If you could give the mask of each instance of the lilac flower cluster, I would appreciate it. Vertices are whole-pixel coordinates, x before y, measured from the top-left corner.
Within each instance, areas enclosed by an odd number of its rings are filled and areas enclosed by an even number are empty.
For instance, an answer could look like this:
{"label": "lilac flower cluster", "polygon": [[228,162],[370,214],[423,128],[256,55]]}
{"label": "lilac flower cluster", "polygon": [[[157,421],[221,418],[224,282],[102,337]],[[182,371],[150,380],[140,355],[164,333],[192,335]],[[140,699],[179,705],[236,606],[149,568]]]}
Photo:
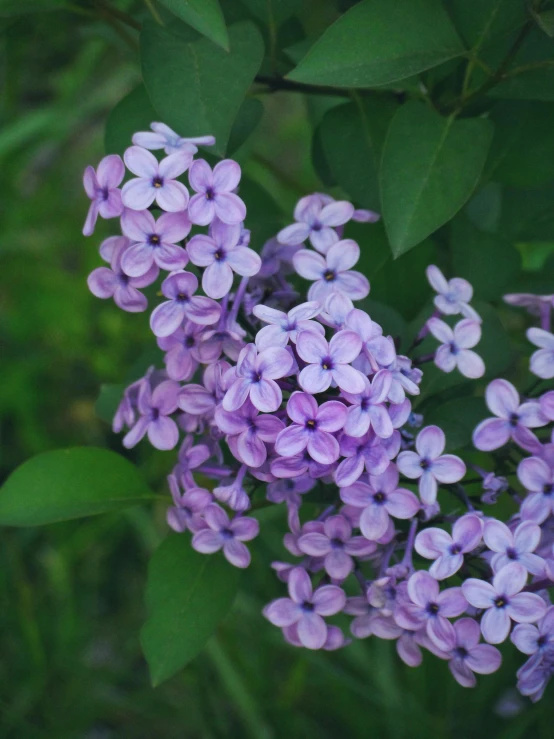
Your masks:
{"label": "lilac flower cluster", "polygon": [[[490,453],[492,471],[471,465],[481,479],[482,497],[462,483],[467,467],[460,457],[446,453],[445,433],[412,411],[412,398],[419,396],[423,362],[433,361],[439,369],[477,379],[485,374],[485,363],[474,350],[481,337],[481,318],[472,305],[472,286],[460,277],[449,280],[432,264],[427,271],[436,307],[405,356],[398,345],[364,309],[353,304],[370,294],[368,278],[354,268],[361,257],[358,244],[343,234],[348,221],[375,222],[379,215],[319,193],[300,199],[292,223],[263,246],[250,244],[245,205],[240,196],[241,167],[227,158],[213,167],[197,156],[199,147],[213,144],[213,137],[183,138],[161,123],[152,123],[152,132],[138,132],[123,159],[112,155],[85,172],[84,185],[91,202],[83,233],[91,235],[97,218],[119,218],[122,234],[103,241],[99,254],[109,266],[94,270],[87,281],[92,292],[129,312],[144,312],[149,304],[141,291],[163,276],[160,289],[163,299],[150,314],[150,326],[165,357],[165,370],[152,369],[126,389],[114,419],[114,431],[126,430],[123,445],[133,448],[145,435],[156,449],[178,450],[168,481],[172,502],[166,521],[175,532],[190,532],[192,547],[206,555],[220,550],[230,563],[242,569],[250,564],[249,542],[260,533],[255,510],[272,503],[286,506],[288,529],[282,544],[294,560],[272,563],[289,594],[268,604],[263,613],[292,646],[332,650],[346,645],[345,624],[354,638],[376,637],[395,641],[399,656],[407,665],[418,666],[424,649],[445,660],[460,685],[474,687],[477,675],[496,671],[502,660],[496,645],[508,639],[529,658],[518,672],[519,691],[537,701],[554,671],[554,610],[547,591],[554,582],[554,440],[536,434],[554,421],[554,391],[523,399],[508,381],[496,378],[486,386],[485,398],[492,415],[477,426],[472,439],[476,449]],[[531,358],[531,370],[540,380],[554,378],[554,336],[550,331],[551,298],[508,295],[511,304],[530,306],[541,316],[541,327],[529,329],[528,337],[538,348]],[[515,511],[507,523],[487,515],[478,506],[494,504],[500,496],[511,497]],[[440,342],[431,355],[416,355],[425,337]],[[459,507],[445,514],[440,507],[449,496]],[[300,277],[307,281],[306,299],[299,296]],[[328,503],[323,511],[317,503],[323,495]]]}

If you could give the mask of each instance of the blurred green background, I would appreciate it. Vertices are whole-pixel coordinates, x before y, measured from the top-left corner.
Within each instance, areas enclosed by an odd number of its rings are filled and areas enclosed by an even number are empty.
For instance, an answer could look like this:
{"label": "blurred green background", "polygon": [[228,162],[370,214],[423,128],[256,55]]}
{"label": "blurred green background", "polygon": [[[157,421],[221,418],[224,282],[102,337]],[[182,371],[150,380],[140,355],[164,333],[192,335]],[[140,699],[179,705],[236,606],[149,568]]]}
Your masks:
{"label": "blurred green background", "polygon": [[[339,653],[309,653],[283,645],[280,634],[259,615],[262,604],[282,591],[266,565],[279,555],[279,510],[268,512],[264,536],[254,545],[254,566],[243,577],[241,593],[234,608],[204,652],[178,676],[153,691],[139,644],[139,630],[144,618],[143,593],[148,557],[166,532],[163,506],[34,529],[0,531],[0,737],[8,739],[146,739],[152,737],[343,737],[481,737],[507,739],[551,737],[554,715],[550,691],[536,707],[516,695],[514,671],[521,661],[508,646],[504,668],[497,675],[479,678],[479,689],[466,691],[452,680],[445,665],[427,653],[423,667],[413,671],[399,662],[392,643],[357,642]],[[2,85],[0,104],[0,226],[2,366],[0,388],[2,478],[31,455],[57,447],[92,444],[122,450],[119,440],[94,409],[101,384],[125,381],[146,362],[145,353],[152,344],[147,314],[123,314],[109,301],[98,301],[86,290],[86,275],[100,262],[95,248],[112,224],[101,224],[93,239],[80,236],[87,205],[81,186],[82,169],[104,156],[104,126],[109,112],[140,80],[135,38],[128,28],[103,15],[102,4],[67,3],[67,11],[36,14],[37,0],[23,16],[12,13],[15,3],[0,4],[0,65]],[[238,156],[250,181],[263,185],[274,202],[272,218],[284,225],[298,196],[323,187],[311,166],[312,127],[336,100],[281,92],[264,96],[264,119]],[[383,268],[373,282],[375,295],[386,298],[387,282],[402,283],[413,310],[419,310],[430,296],[421,275],[414,282],[412,265],[426,264],[434,255],[435,245],[420,245],[403,265]],[[132,456],[159,490],[173,456],[140,448]],[[551,251],[551,244],[518,245],[531,279]],[[333,18],[327,3],[307,2],[303,19],[316,30]],[[505,312],[504,324],[521,332],[525,318]]]}

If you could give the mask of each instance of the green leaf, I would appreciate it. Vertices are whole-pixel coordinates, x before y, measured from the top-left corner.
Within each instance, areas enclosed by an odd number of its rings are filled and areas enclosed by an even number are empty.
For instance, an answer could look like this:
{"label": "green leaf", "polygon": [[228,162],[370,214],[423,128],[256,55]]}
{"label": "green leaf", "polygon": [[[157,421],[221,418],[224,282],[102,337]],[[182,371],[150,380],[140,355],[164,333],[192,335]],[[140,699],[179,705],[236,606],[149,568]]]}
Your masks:
{"label": "green leaf", "polygon": [[122,155],[126,148],[132,145],[132,135],[139,131],[150,130],[150,124],[159,118],[151,103],[143,84],[135,88],[116,105],[108,116],[105,133],[105,149],[107,153],[117,153]]}
{"label": "green leaf", "polygon": [[349,103],[333,108],[326,113],[321,124],[321,138],[326,160],[335,179],[352,200],[364,208],[380,210],[380,202],[378,176],[379,165],[382,149],[389,124],[398,106],[394,99],[384,96],[361,99],[357,102]]}
{"label": "green leaf", "polygon": [[0,525],[27,526],[40,525],[123,509],[155,498],[136,466],[120,455],[106,449],[90,447],[77,447],[46,452],[33,457],[15,470],[0,489]]}
{"label": "green leaf", "polygon": [[[504,80],[490,90],[488,95],[495,98],[548,101],[554,101],[554,40],[535,27],[524,40],[519,51]],[[485,56],[484,60],[495,68],[514,42],[516,34],[507,37],[491,51],[491,57]]]}
{"label": "green leaf", "polygon": [[206,37],[225,50],[229,51],[229,39],[225,22],[218,0],[160,0],[161,3],[175,15]]}
{"label": "green leaf", "polygon": [[446,438],[446,446],[445,451],[450,452],[460,449],[470,444],[473,431],[479,422],[489,415],[483,398],[471,397],[464,397],[441,403],[430,411],[424,417],[425,425],[437,425],[444,430]]}
{"label": "green leaf", "polygon": [[62,10],[66,8],[68,4],[65,0],[0,0],[0,18],[9,18],[39,12],[50,12],[58,10]]}
{"label": "green leaf", "polygon": [[400,108],[392,121],[384,148],[381,166],[381,189],[383,216],[394,256],[398,256],[410,249],[453,217],[468,199],[478,182],[492,137],[492,124],[484,119],[465,119],[443,118],[418,102],[410,102]]}
{"label": "green leaf", "polygon": [[113,417],[121,401],[124,392],[127,386],[123,383],[118,384],[101,384],[100,392],[95,404],[95,411],[97,416],[101,419],[110,424],[112,423]]}
{"label": "green leaf", "polygon": [[254,180],[243,174],[240,184],[240,194],[247,205],[247,214],[244,226],[251,231],[251,238],[250,247],[259,252],[266,241],[273,237],[284,225],[283,213],[277,204],[265,189]]}
{"label": "green leaf", "polygon": [[278,25],[298,11],[303,3],[298,0],[241,0],[243,5],[249,9],[256,18],[269,26],[274,26]]}
{"label": "green leaf", "polygon": [[189,537],[182,535],[170,535],[155,552],[149,564],[146,591],[148,618],[141,632],[141,641],[144,653],[150,669],[152,683],[155,687],[172,676],[181,669],[200,652],[220,621],[230,610],[237,592],[240,572],[225,560],[221,554],[209,555],[201,554],[192,549]]}
{"label": "green leaf", "polygon": [[521,256],[510,242],[494,235],[481,232],[474,226],[464,214],[459,214],[451,223],[451,243],[452,269],[455,276],[465,278],[471,282],[476,298],[484,300],[499,300],[515,281],[521,269]]}
{"label": "green leaf", "polygon": [[264,106],[260,100],[256,98],[248,97],[243,102],[240,108],[231,130],[227,149],[227,153],[231,155],[235,153],[247,140],[259,124],[262,118],[264,110]]}
{"label": "green leaf", "polygon": [[396,0],[392,3],[388,0],[363,0],[339,18],[310,49],[300,63],[288,76],[291,80],[320,85],[331,85],[345,87],[369,87],[382,85],[411,76],[461,54],[465,50],[440,0]]}
{"label": "green leaf", "polygon": [[247,91],[261,63],[264,52],[262,38],[253,23],[246,21],[229,27],[230,53],[223,51],[205,38],[188,42],[152,22],[145,23],[141,35],[141,51],[144,82],[150,99],[160,118],[184,137],[212,134],[216,137],[215,153],[224,155],[231,130]]}
{"label": "green leaf", "polygon": [[554,201],[554,182],[542,188],[525,190],[505,187],[503,192],[501,214],[498,230],[499,234],[512,241],[554,241],[554,211],[552,205]]}
{"label": "green leaf", "polygon": [[475,193],[467,204],[465,210],[470,220],[481,230],[487,232],[494,233],[498,231],[502,210],[502,186],[494,182],[489,182]]}
{"label": "green leaf", "polygon": [[554,37],[554,10],[549,10],[538,13],[531,11],[534,19],[538,26],[550,37]]}
{"label": "green leaf", "polygon": [[485,47],[493,38],[502,35],[524,24],[527,18],[523,0],[444,0],[445,7],[453,21],[456,28],[469,48],[477,49]]}

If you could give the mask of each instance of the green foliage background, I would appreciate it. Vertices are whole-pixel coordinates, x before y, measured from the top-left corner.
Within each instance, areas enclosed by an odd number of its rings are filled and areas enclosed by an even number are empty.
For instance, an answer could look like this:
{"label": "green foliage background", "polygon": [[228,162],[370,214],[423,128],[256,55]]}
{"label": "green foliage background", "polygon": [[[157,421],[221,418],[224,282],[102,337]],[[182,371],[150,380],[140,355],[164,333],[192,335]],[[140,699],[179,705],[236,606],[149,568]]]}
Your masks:
{"label": "green foliage background", "polygon": [[[179,1],[0,0],[1,310],[2,367],[0,389],[2,432],[1,479],[34,454],[63,447],[92,445],[124,452],[105,421],[110,391],[96,407],[100,384],[131,381],[153,360],[147,316],[125,314],[88,294],[85,277],[99,262],[95,246],[111,227],[102,223],[91,240],[80,236],[87,205],[80,187],[82,169],[108,151],[121,151],[138,125],[148,125],[154,112],[184,134],[218,133],[219,156],[225,149],[239,159],[245,176],[242,187],[257,248],[287,221],[298,196],[321,189],[384,212],[385,226],[351,226],[363,249],[362,267],[372,282],[370,313],[408,344],[431,299],[422,270],[431,261],[473,282],[485,324],[483,351],[490,377],[502,373],[521,384],[529,383],[523,338],[527,317],[500,304],[503,291],[531,289],[551,293],[554,274],[554,26],[550,4],[517,0],[369,0],[265,0]],[[502,672],[479,680],[478,690],[463,690],[450,677],[446,666],[428,654],[418,671],[403,666],[390,643],[365,641],[334,654],[301,652],[283,644],[279,633],[259,616],[263,603],[282,592],[267,565],[283,555],[279,540],[285,522],[278,507],[265,512],[250,571],[241,576],[239,597],[207,647],[177,676],[153,690],[138,639],[145,616],[144,593],[148,560],[165,535],[164,501],[155,504],[39,528],[4,528],[0,535],[0,736],[18,739],[193,737],[468,737],[551,737],[554,715],[551,690],[536,707],[516,697],[513,687],[518,658],[508,647]],[[482,388],[429,369],[420,408],[429,420],[446,424],[451,449],[464,449],[473,423],[483,417]],[[160,495],[171,455],[140,447],[129,456]],[[206,62],[206,77],[191,84],[190,43]],[[232,89],[217,78],[218,58],[233,72]]]}

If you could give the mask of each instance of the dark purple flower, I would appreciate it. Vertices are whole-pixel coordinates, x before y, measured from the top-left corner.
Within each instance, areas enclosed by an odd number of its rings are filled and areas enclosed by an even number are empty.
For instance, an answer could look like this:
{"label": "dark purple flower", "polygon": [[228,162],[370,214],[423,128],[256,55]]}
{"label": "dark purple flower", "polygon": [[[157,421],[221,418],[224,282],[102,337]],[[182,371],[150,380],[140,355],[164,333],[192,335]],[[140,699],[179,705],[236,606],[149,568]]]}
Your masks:
{"label": "dark purple flower", "polygon": [[231,413],[225,410],[221,406],[216,409],[215,416],[215,421],[221,431],[228,435],[228,443],[231,451],[242,463],[255,468],[260,467],[265,461],[267,457],[266,443],[275,442],[279,433],[284,427],[283,421],[269,414],[259,415],[259,410],[247,399],[240,409]]}
{"label": "dark purple flower", "polygon": [[322,533],[315,532],[303,534],[298,540],[298,548],[306,554],[316,557],[323,557],[323,566],[330,577],[336,580],[345,580],[354,568],[354,558],[366,557],[376,551],[376,544],[360,536],[352,536],[352,527],[345,517],[341,515],[335,515],[326,519],[323,526],[324,530]]}
{"label": "dark purple flower", "polygon": [[358,356],[361,349],[361,340],[353,331],[340,331],[332,337],[329,343],[323,336],[311,331],[301,331],[298,336],[296,348],[299,356],[309,365],[300,372],[299,381],[302,388],[309,393],[319,393],[328,389],[333,381],[342,389],[351,393],[359,393],[363,392],[365,385],[364,375],[350,366],[351,362]]}
{"label": "dark purple flower", "polygon": [[194,295],[198,285],[197,277],[191,273],[183,271],[177,271],[170,274],[161,285],[162,294],[169,299],[155,308],[150,319],[150,326],[156,337],[165,337],[174,333],[185,319],[201,325],[212,325],[218,321],[221,311],[220,305],[210,298]]}
{"label": "dark purple flower", "polygon": [[258,354],[254,344],[249,344],[241,352],[237,362],[235,378],[227,391],[223,400],[223,408],[228,411],[237,411],[249,397],[255,407],[262,412],[273,412],[279,408],[282,400],[282,392],[275,380],[284,377],[291,371],[293,364],[293,357],[284,349],[279,347],[266,349]]}
{"label": "dark purple flower", "polygon": [[123,439],[123,445],[127,448],[132,448],[147,434],[150,442],[155,448],[163,450],[173,449],[177,445],[179,434],[177,424],[169,416],[178,408],[178,399],[179,385],[170,380],[159,383],[152,392],[149,382],[142,384],[139,391],[137,404],[140,417]]}
{"label": "dark purple flower", "polygon": [[387,469],[390,459],[381,439],[371,430],[361,437],[356,438],[343,434],[339,439],[340,455],[346,457],[339,465],[335,473],[335,482],[341,488],[351,485],[357,481],[365,468],[369,474],[380,475]]}
{"label": "dark purple flower", "polygon": [[187,187],[175,179],[184,173],[191,164],[193,156],[190,150],[180,150],[170,155],[158,162],[155,156],[140,146],[132,146],[125,151],[124,158],[127,168],[138,177],[132,179],[123,186],[122,193],[123,204],[128,208],[139,211],[145,210],[155,201],[162,210],[170,212],[178,212],[186,209],[189,198]]}
{"label": "dark purple flower", "polygon": [[417,630],[425,626],[428,637],[440,650],[449,651],[456,645],[456,633],[453,626],[447,619],[461,615],[467,609],[467,602],[460,587],[450,588],[439,593],[439,583],[427,571],[418,571],[412,575],[408,581],[408,593],[410,601],[399,606],[395,612],[394,617],[398,625],[409,630]]}
{"label": "dark purple flower", "polygon": [[477,516],[472,514],[466,514],[458,519],[454,524],[451,535],[442,529],[431,527],[420,532],[415,539],[415,549],[423,558],[435,560],[428,571],[436,580],[443,580],[454,574],[462,567],[464,560],[463,555],[474,550],[480,543],[482,538],[483,526],[482,520]]}
{"label": "dark purple flower", "polygon": [[83,235],[88,236],[92,235],[98,215],[106,219],[120,216],[123,211],[121,192],[118,188],[125,174],[123,162],[118,155],[110,155],[103,158],[99,164],[96,171],[90,166],[86,167],[83,179],[83,183],[86,194],[92,200],[83,229]]}
{"label": "dark purple flower", "polygon": [[361,437],[372,427],[378,437],[387,438],[391,436],[394,429],[386,407],[384,403],[389,393],[392,381],[392,375],[386,370],[380,370],[374,376],[370,384],[368,379],[363,393],[354,394],[343,391],[344,398],[352,404],[348,409],[346,421],[344,428],[346,434],[352,437]]}
{"label": "dark purple flower", "polygon": [[293,264],[297,273],[304,278],[313,282],[308,291],[308,300],[314,300],[324,304],[326,298],[334,292],[342,292],[353,300],[359,300],[364,298],[369,294],[370,288],[369,282],[365,276],[359,272],[350,270],[359,261],[360,251],[358,244],[349,238],[336,243],[329,250],[325,256],[306,249],[298,251],[293,258]]}
{"label": "dark purple flower", "polygon": [[328,252],[329,248],[340,239],[333,227],[342,225],[352,218],[354,211],[353,205],[345,201],[333,201],[316,193],[300,199],[295,208],[294,215],[295,223],[283,229],[278,233],[277,238],[280,243],[290,245],[299,245],[309,238],[313,247],[324,254]]}
{"label": "dark purple flower", "polygon": [[133,144],[140,147],[151,150],[156,150],[163,149],[167,155],[175,153],[182,150],[187,151],[194,155],[197,151],[197,145],[202,146],[211,146],[215,144],[215,138],[210,135],[188,138],[181,137],[164,123],[156,122],[152,122],[150,126],[152,130],[144,132],[138,132],[133,135],[132,140]]}
{"label": "dark purple flower", "polygon": [[201,488],[191,488],[182,494],[175,475],[168,475],[168,482],[174,505],[168,509],[166,516],[168,525],[176,532],[181,533],[188,529],[194,534],[207,526],[201,516],[206,507],[214,500],[209,491]]}
{"label": "dark purple flower", "polygon": [[274,601],[265,607],[263,612],[265,617],[273,624],[282,628],[296,624],[298,637],[303,646],[310,649],[320,649],[325,645],[328,634],[328,628],[323,617],[334,615],[342,610],[346,602],[346,597],[342,589],[333,585],[325,585],[313,590],[309,576],[303,568],[297,567],[290,572],[288,586],[290,598],[282,598]]}
{"label": "dark purple flower", "polygon": [[481,322],[481,320],[477,312],[468,305],[473,296],[473,289],[470,283],[462,278],[453,278],[447,281],[441,271],[434,265],[429,265],[426,271],[427,278],[431,286],[438,294],[434,299],[434,303],[437,309],[442,313],[446,315],[451,315],[462,314],[467,318]]}
{"label": "dark purple flower", "polygon": [[176,244],[185,238],[190,231],[191,225],[186,213],[164,213],[156,222],[150,211],[135,211],[126,209],[121,219],[121,226],[124,234],[135,243],[124,254],[122,260],[123,269],[128,275],[136,277],[143,275],[155,264],[162,269],[169,271],[179,270],[185,267],[188,262],[187,251]]}
{"label": "dark purple flower", "polygon": [[219,220],[214,220],[211,225],[210,235],[198,234],[191,239],[187,246],[187,251],[193,264],[205,268],[202,279],[202,287],[208,296],[215,299],[220,299],[230,292],[233,282],[234,273],[244,276],[253,276],[258,272],[261,266],[261,260],[258,254],[245,246],[239,245],[241,234],[241,228],[240,224],[229,225]]}
{"label": "dark purple flower", "polygon": [[280,432],[275,442],[275,449],[278,454],[285,457],[291,457],[299,455],[305,448],[313,459],[321,464],[331,464],[337,460],[339,455],[339,444],[332,434],[340,429],[344,424],[346,417],[346,407],[338,401],[329,401],[318,407],[317,401],[308,393],[294,392],[287,403],[287,412],[293,423]]}
{"label": "dark purple flower", "polygon": [[275,477],[284,479],[293,478],[306,473],[313,479],[319,479],[330,475],[334,469],[334,465],[324,465],[312,459],[306,448],[303,453],[290,457],[278,457],[271,462],[271,470]]}
{"label": "dark purple flower", "polygon": [[205,160],[200,159],[193,162],[189,172],[189,181],[192,188],[197,194],[192,196],[189,205],[189,215],[192,222],[199,225],[209,225],[215,217],[227,224],[238,224],[245,220],[246,208],[240,197],[233,192],[240,182],[241,172],[239,164],[232,160],[228,159],[221,161],[214,167],[213,171]]}
{"label": "dark purple flower", "polygon": [[481,340],[481,327],[480,322],[470,319],[464,319],[458,322],[453,329],[440,319],[433,317],[426,323],[430,331],[442,344],[436,350],[434,362],[443,372],[448,373],[457,368],[461,374],[468,378],[475,379],[483,376],[485,372],[485,366],[481,357],[471,349]]}
{"label": "dark purple flower", "polygon": [[[121,264],[122,258],[129,248],[130,241],[124,237],[115,237],[105,241],[110,243],[110,268],[102,267],[96,269],[88,276],[87,283],[92,293],[98,298],[105,299],[112,297],[117,306],[126,312],[141,312],[146,310],[148,303],[147,298],[138,290],[151,284],[158,278],[159,270],[156,265],[152,265],[149,270],[140,277],[129,277],[122,269]],[[108,253],[108,249],[103,249],[104,255]]]}
{"label": "dark purple flower", "polygon": [[491,451],[499,448],[508,442],[510,438],[527,451],[535,451],[538,445],[537,439],[529,429],[547,424],[547,419],[542,416],[538,402],[533,401],[520,404],[519,394],[513,385],[504,379],[495,379],[487,387],[485,395],[487,406],[497,418],[490,418],[483,421],[478,425],[473,434],[473,442],[476,448],[482,451]]}
{"label": "dark purple flower", "polygon": [[267,488],[266,499],[277,504],[285,502],[289,505],[299,506],[301,502],[300,495],[304,494],[312,490],[315,485],[315,480],[306,473],[294,478],[279,479],[269,484]]}
{"label": "dark purple flower", "polygon": [[443,455],[445,444],[445,434],[438,426],[428,426],[418,434],[415,445],[417,452],[407,451],[400,453],[397,460],[398,469],[402,474],[411,479],[419,479],[419,490],[422,501],[428,505],[433,504],[437,497],[438,483],[453,483],[462,479],[466,471],[465,465],[461,459],[454,455]]}
{"label": "dark purple flower", "polygon": [[540,596],[534,593],[520,592],[526,585],[528,574],[524,566],[515,562],[504,567],[495,574],[492,584],[476,578],[469,578],[461,585],[465,597],[470,604],[476,608],[486,609],[481,619],[481,631],[486,641],[493,644],[502,643],[508,636],[511,624],[511,619],[519,623],[531,623],[537,621],[545,615],[546,605]]}
{"label": "dark purple flower", "polygon": [[496,553],[491,560],[492,571],[497,572],[510,563],[516,561],[523,565],[528,572],[535,575],[543,575],[545,563],[541,557],[533,553],[539,544],[541,537],[541,529],[537,524],[530,521],[525,521],[517,526],[513,533],[504,523],[495,519],[488,519],[485,524],[483,536],[485,543],[490,550]]}
{"label": "dark purple flower", "polygon": [[473,687],[477,684],[474,672],[481,674],[490,674],[494,672],[500,667],[502,659],[498,649],[488,644],[479,644],[480,634],[479,624],[473,619],[465,617],[460,619],[453,624],[455,633],[455,644],[450,653],[449,669],[457,682],[464,687]]}
{"label": "dark purple flower", "polygon": [[541,525],[554,511],[554,471],[547,462],[538,457],[529,457],[520,462],[517,472],[520,482],[530,493],[524,501],[521,507],[521,516],[523,520],[531,521]]}
{"label": "dark purple flower", "polygon": [[192,546],[196,551],[206,554],[210,554],[222,549],[225,557],[233,565],[239,568],[246,568],[250,563],[251,557],[249,551],[243,542],[253,540],[259,534],[259,524],[256,519],[239,515],[230,520],[225,511],[218,504],[210,504],[203,510],[203,516],[208,528],[201,530],[194,534],[192,541]]}
{"label": "dark purple flower", "polygon": [[324,336],[324,329],[317,321],[309,320],[320,314],[321,306],[317,301],[311,301],[297,306],[286,313],[261,304],[255,306],[253,312],[256,317],[269,324],[258,331],[255,341],[259,351],[274,346],[286,347],[289,341],[296,343],[299,331],[313,331]]}

